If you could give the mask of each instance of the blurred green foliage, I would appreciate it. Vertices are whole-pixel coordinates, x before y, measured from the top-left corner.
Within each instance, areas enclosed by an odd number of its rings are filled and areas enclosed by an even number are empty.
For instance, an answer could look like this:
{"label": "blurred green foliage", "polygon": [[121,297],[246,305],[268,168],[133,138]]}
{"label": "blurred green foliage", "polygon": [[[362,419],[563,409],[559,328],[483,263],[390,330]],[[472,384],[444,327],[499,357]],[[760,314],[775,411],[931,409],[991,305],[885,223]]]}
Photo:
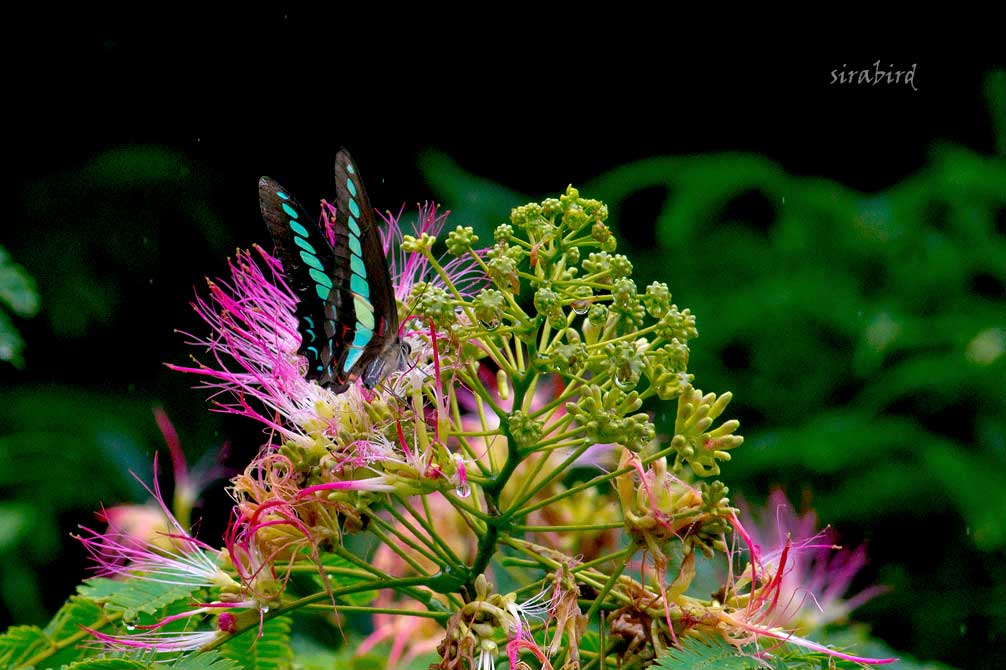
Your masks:
{"label": "blurred green foliage", "polygon": [[[205,254],[222,254],[224,232],[208,199],[208,177],[182,153],[161,147],[141,145],[108,149],[75,166],[20,182],[14,226],[5,231],[5,248],[0,248],[0,357],[24,369],[0,369],[4,383],[0,388],[0,565],[0,621],[43,624],[85,574],[84,550],[69,535],[79,523],[98,524],[93,515],[101,506],[144,500],[147,496],[130,471],[149,482],[153,450],[164,447],[150,410],[166,401],[172,416],[185,419],[185,405],[171,400],[171,391],[181,388],[204,420],[184,426],[183,434],[207,438],[215,423],[205,418],[205,399],[187,391],[188,380],[159,381],[173,339],[182,346],[173,328],[185,322],[178,315],[188,310],[191,280],[179,271],[178,255],[169,251],[187,229],[195,231]],[[4,309],[22,320],[39,312],[40,318],[29,321],[11,320]],[[160,286],[162,278],[173,278],[175,286]]]}
{"label": "blurred green foliage", "polygon": [[[607,202],[613,226],[628,240],[640,287],[655,279],[668,283],[678,303],[697,314],[700,335],[688,367],[704,391],[733,391],[746,442],[725,470],[736,491],[758,500],[776,483],[796,492],[809,489],[823,522],[834,525],[853,544],[866,537],[877,572],[870,576],[895,588],[863,609],[880,628],[911,639],[907,649],[920,658],[944,658],[968,667],[1000,667],[1006,640],[1006,591],[1000,576],[1006,568],[1006,212],[1006,159],[940,144],[924,169],[881,193],[859,193],[831,180],[794,175],[762,156],[732,153],[650,158],[621,166],[579,186],[581,194]],[[468,173],[446,155],[430,151],[419,161],[436,193],[453,207],[452,223],[473,226],[485,240],[510,208],[532,198]],[[960,655],[960,636],[981,641],[971,657]],[[671,432],[674,416],[659,408],[656,417],[665,435]],[[1003,119],[1001,97],[990,104]],[[995,654],[977,650],[994,642]]]}
{"label": "blurred green foliage", "polygon": [[23,268],[15,263],[5,249],[0,245],[0,361],[5,361],[22,368],[24,364],[22,353],[24,345],[23,339],[7,312],[8,310],[17,317],[28,318],[35,316],[39,308],[39,299],[34,280]]}

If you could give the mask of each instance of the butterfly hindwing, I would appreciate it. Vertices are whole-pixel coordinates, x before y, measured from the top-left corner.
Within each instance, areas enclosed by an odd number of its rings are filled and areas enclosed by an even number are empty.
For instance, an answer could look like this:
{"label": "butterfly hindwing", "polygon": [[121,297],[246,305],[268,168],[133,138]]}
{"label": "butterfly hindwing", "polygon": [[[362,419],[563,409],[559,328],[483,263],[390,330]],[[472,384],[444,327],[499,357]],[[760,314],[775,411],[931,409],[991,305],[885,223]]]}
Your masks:
{"label": "butterfly hindwing", "polygon": [[347,151],[340,150],[335,161],[336,199],[336,238],[345,235],[347,256],[339,259],[347,270],[348,279],[347,284],[355,310],[352,341],[347,343],[347,354],[340,371],[352,378],[365,373],[372,362],[386,354],[392,342],[397,341],[398,331],[397,306],[388,268],[386,256],[360,174]]}
{"label": "butterfly hindwing", "polygon": [[336,392],[346,389],[346,380],[339,367],[347,353],[345,324],[356,321],[355,307],[345,288],[348,281],[347,268],[340,261],[340,251],[347,254],[345,236],[340,239],[337,233],[331,241],[316,222],[294,198],[274,180],[264,177],[259,182],[260,208],[274,242],[289,285],[299,299],[296,312],[301,344],[298,352],[308,360],[307,378],[317,380],[324,386],[334,386]]}

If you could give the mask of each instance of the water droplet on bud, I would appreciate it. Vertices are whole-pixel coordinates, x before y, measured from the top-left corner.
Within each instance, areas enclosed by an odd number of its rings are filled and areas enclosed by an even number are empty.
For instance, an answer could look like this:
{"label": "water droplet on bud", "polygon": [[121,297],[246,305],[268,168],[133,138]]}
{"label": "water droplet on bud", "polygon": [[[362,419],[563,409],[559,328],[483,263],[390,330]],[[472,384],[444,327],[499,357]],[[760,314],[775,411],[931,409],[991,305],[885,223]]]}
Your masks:
{"label": "water droplet on bud", "polygon": [[616,386],[622,390],[629,390],[635,386],[635,381],[631,375],[623,371],[617,371],[613,378]]}
{"label": "water droplet on bud", "polygon": [[571,305],[572,310],[578,315],[582,315],[586,314],[589,310],[590,306],[590,302],[586,300],[582,300],[578,299],[573,301]]}
{"label": "water droplet on bud", "polygon": [[457,487],[455,491],[456,495],[460,498],[468,498],[471,494],[471,488],[468,484],[464,484]]}

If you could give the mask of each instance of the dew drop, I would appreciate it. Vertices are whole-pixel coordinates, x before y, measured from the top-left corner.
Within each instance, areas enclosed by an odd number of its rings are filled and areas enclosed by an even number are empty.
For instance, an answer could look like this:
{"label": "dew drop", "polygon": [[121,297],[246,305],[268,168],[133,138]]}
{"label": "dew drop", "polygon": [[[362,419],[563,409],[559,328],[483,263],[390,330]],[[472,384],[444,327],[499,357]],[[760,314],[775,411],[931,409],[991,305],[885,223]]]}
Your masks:
{"label": "dew drop", "polygon": [[131,624],[127,624],[125,627],[127,631],[132,631],[136,629],[136,626]]}
{"label": "dew drop", "polygon": [[614,382],[617,387],[622,390],[627,390],[633,388],[635,384],[631,374],[617,372],[614,376]]}
{"label": "dew drop", "polygon": [[485,329],[489,331],[493,331],[500,327],[500,323],[499,319],[492,319],[487,321],[480,321],[480,323]]}
{"label": "dew drop", "polygon": [[578,300],[580,299],[572,301],[571,306],[572,310],[578,315],[582,315],[586,314],[589,310],[590,306],[590,302],[586,300]]}
{"label": "dew drop", "polygon": [[468,498],[471,494],[471,489],[468,484],[459,485],[455,490],[456,495],[460,498]]}
{"label": "dew drop", "polygon": [[270,611],[270,607],[266,605],[262,605],[264,606],[260,607],[260,612],[263,614],[267,613]]}

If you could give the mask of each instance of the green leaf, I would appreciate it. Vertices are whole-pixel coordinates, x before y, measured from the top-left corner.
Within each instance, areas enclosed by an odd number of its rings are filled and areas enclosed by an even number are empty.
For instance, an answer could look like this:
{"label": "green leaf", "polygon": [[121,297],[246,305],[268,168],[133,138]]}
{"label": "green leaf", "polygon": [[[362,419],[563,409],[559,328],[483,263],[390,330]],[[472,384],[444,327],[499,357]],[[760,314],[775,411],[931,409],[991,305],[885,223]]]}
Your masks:
{"label": "green leaf", "polygon": [[[16,315],[28,319],[38,313],[39,306],[39,295],[33,278],[19,265],[15,264],[5,249],[0,245],[0,305],[4,306]],[[21,353],[25,343],[5,311],[0,310],[0,359],[11,363],[17,367],[22,367],[24,362]]]}
{"label": "green leaf", "polygon": [[243,666],[233,660],[222,655],[219,651],[214,650],[196,655],[188,656],[169,666],[172,670],[243,670]]}
{"label": "green leaf", "polygon": [[51,645],[51,641],[42,630],[34,626],[17,626],[9,628],[7,632],[0,636],[0,666],[13,670],[40,653]]}
{"label": "green leaf", "polygon": [[139,661],[119,658],[93,658],[62,666],[62,670],[149,670],[152,666]]}
{"label": "green leaf", "polygon": [[158,610],[181,599],[189,597],[197,588],[185,585],[160,583],[138,579],[120,581],[103,578],[93,578],[78,587],[78,594],[95,601],[105,603],[108,610],[112,612],[121,611],[127,620],[135,617],[137,613],[153,614]]}
{"label": "green leaf", "polygon": [[19,316],[27,318],[37,314],[39,307],[39,297],[34,280],[21,266],[16,264],[4,248],[0,245],[0,302],[7,306],[10,310]]}
{"label": "green leaf", "polygon": [[62,606],[44,630],[45,633],[55,639],[78,633],[81,625],[93,628],[98,625],[105,618],[102,608],[97,602],[78,596],[71,596],[69,600]]}
{"label": "green leaf", "polygon": [[752,670],[761,666],[758,660],[738,653],[736,648],[720,638],[705,639],[691,638],[682,638],[680,649],[671,647],[666,654],[657,659],[656,667],[666,670]]}
{"label": "green leaf", "polygon": [[291,670],[293,657],[290,638],[291,620],[287,617],[277,617],[266,622],[263,627],[261,636],[257,635],[259,629],[253,628],[226,642],[221,649],[224,656],[237,662],[246,670]]}

